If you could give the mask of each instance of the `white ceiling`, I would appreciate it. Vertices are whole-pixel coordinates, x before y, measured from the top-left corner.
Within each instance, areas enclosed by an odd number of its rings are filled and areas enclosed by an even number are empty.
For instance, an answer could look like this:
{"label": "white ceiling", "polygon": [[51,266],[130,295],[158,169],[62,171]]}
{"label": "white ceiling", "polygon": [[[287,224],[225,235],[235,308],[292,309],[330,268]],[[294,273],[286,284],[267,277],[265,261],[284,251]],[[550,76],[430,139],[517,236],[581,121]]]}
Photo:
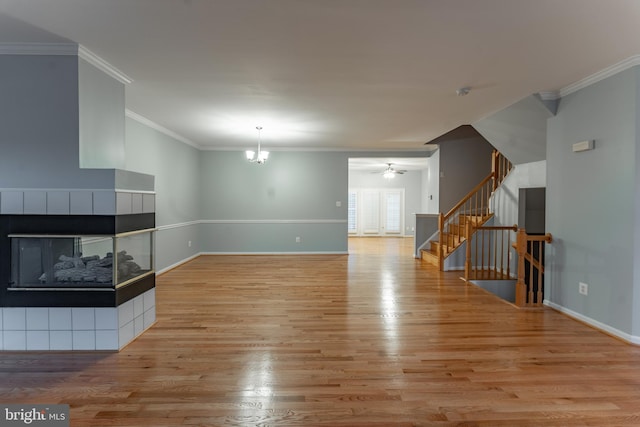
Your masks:
{"label": "white ceiling", "polygon": [[[262,125],[264,148],[379,150],[423,149],[424,143],[463,124],[469,124],[536,92],[557,90],[640,52],[640,0],[113,0],[0,0],[0,42],[77,42],[134,79],[126,88],[127,108],[180,135],[201,148],[243,149],[257,141],[256,126]],[[457,97],[456,88],[471,86],[470,95]]]}

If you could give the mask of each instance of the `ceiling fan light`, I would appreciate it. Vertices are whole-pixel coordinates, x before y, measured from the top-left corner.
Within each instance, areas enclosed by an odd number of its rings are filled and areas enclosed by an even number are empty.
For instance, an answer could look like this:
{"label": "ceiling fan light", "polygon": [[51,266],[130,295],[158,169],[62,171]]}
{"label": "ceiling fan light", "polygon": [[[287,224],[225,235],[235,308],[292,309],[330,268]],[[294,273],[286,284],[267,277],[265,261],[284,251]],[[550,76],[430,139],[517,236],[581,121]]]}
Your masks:
{"label": "ceiling fan light", "polygon": [[383,174],[383,177],[387,179],[391,179],[395,177],[395,175],[394,171],[390,170],[386,170]]}

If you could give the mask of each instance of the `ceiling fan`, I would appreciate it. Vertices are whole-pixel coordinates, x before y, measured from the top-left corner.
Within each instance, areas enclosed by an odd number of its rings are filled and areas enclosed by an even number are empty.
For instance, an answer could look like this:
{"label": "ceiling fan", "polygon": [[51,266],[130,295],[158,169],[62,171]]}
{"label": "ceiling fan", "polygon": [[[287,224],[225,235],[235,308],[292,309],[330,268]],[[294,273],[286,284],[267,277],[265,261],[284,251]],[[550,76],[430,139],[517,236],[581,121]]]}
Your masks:
{"label": "ceiling fan", "polygon": [[403,174],[408,171],[407,170],[403,170],[395,169],[392,167],[392,163],[387,163],[387,167],[382,173],[383,177],[389,179],[390,179],[394,178],[396,174]]}

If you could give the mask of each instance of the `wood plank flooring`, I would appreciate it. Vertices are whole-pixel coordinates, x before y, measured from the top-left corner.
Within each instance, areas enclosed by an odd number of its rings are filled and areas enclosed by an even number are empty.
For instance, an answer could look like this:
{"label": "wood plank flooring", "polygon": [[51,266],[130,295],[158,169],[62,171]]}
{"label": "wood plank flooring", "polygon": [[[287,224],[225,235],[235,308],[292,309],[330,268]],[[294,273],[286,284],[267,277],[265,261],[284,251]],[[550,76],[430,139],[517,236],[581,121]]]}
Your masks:
{"label": "wood plank flooring", "polygon": [[549,309],[522,311],[459,279],[459,273],[442,273],[412,256],[412,239],[350,238],[350,255],[252,256],[202,256],[158,278],[157,290],[157,324],[119,353],[0,353],[0,403],[70,403],[72,426],[575,426],[640,426],[640,348],[616,340]]}

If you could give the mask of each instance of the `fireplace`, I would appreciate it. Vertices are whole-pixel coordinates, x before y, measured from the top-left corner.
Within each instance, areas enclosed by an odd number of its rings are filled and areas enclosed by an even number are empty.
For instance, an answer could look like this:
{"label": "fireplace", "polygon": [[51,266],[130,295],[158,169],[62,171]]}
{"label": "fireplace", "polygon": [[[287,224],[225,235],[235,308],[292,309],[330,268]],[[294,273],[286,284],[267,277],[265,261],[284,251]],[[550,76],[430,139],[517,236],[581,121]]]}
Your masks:
{"label": "fireplace", "polygon": [[155,227],[155,213],[125,215],[10,215],[0,216],[0,278],[5,285],[0,290],[0,299],[5,307],[88,307],[116,307],[155,286],[153,231]]}
{"label": "fireplace", "polygon": [[[155,195],[152,177],[130,172],[116,171],[117,186],[134,189],[99,190],[0,190],[0,321],[0,350],[100,350],[119,351],[155,323]],[[42,211],[33,213],[39,205]]]}
{"label": "fireplace", "polygon": [[11,242],[11,288],[16,289],[28,288],[32,290],[43,289],[115,289],[125,286],[153,273],[153,259],[152,230],[140,230],[111,236],[89,235],[44,235],[12,234],[8,236]]}

